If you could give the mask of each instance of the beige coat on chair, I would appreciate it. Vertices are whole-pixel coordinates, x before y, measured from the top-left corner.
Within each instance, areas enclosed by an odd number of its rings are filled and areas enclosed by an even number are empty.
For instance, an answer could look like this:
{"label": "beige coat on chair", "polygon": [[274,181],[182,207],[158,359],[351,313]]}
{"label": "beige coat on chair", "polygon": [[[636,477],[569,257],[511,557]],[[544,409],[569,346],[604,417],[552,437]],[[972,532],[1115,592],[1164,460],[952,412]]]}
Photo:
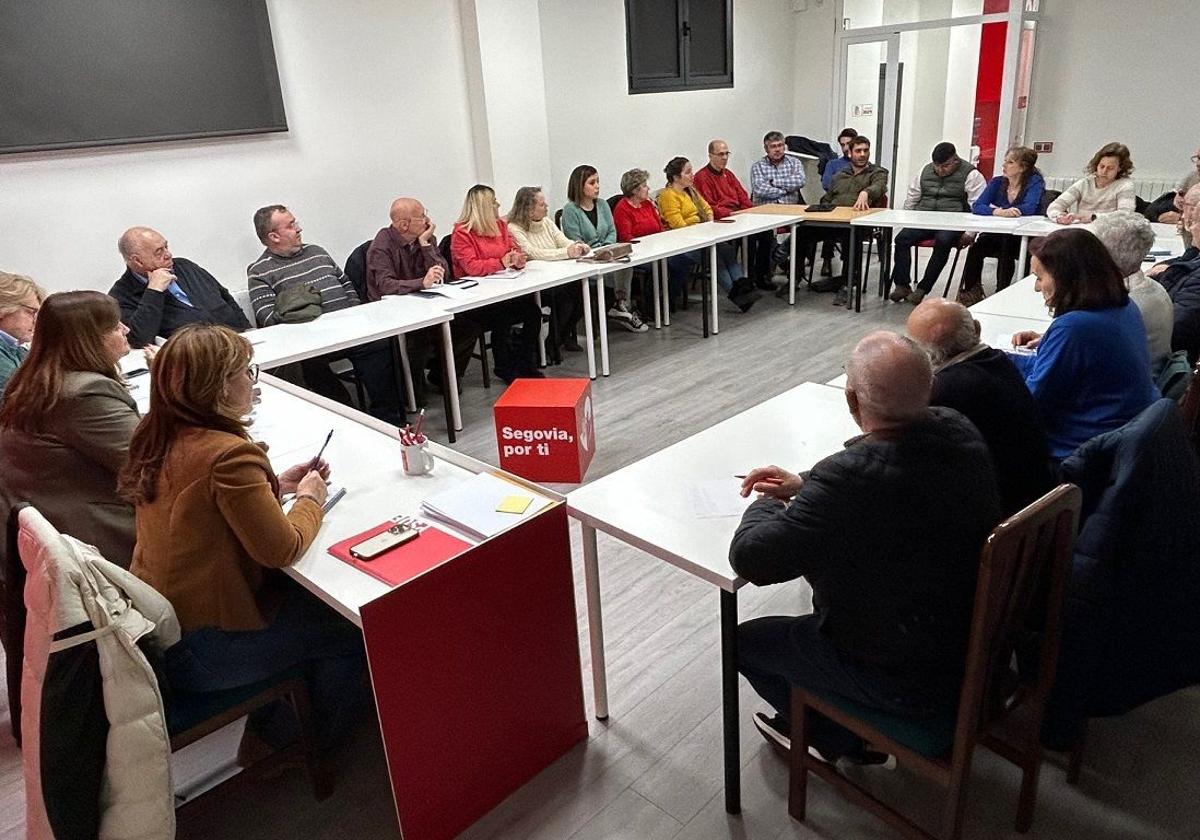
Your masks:
{"label": "beige coat on chair", "polygon": [[[27,837],[36,840],[53,840],[53,814],[61,814],[78,792],[53,785],[54,777],[44,777],[43,765],[62,766],[64,761],[86,761],[60,752],[72,747],[50,737],[43,745],[43,733],[53,733],[56,719],[69,718],[93,698],[76,694],[81,691],[101,692],[108,725],[104,766],[72,768],[101,774],[97,835],[100,840],[167,840],[175,835],[175,819],[170,767],[170,744],[164,707],[155,674],[137,643],[141,640],[160,653],[180,639],[180,629],[169,601],[127,571],[102,559],[95,549],[57,531],[32,507],[19,513],[18,547],[26,570],[25,602],[27,609],[22,697],[22,753],[26,791]],[[88,669],[77,667],[91,645],[98,655],[100,686],[78,677]],[[44,691],[51,698],[64,698],[65,679],[73,690],[69,709],[44,702]],[[91,626],[90,632],[71,632]]]}

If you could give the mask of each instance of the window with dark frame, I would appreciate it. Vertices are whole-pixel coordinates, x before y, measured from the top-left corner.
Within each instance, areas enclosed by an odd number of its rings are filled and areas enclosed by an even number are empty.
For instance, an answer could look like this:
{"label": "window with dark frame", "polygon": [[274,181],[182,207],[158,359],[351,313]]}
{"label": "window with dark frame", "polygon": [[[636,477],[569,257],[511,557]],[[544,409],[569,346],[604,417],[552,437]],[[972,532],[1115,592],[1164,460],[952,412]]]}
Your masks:
{"label": "window with dark frame", "polygon": [[732,0],[625,0],[629,90],[630,94],[733,87],[733,45]]}

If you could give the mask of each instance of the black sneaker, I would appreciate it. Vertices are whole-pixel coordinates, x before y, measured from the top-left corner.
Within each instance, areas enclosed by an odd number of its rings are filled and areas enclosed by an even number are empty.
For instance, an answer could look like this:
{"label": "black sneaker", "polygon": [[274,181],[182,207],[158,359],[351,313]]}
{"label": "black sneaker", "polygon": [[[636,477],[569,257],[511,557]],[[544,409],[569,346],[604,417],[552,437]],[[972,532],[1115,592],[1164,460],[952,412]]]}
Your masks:
{"label": "black sneaker", "polygon": [[728,299],[743,313],[747,312],[761,296],[759,292],[751,290],[737,293],[731,292]]}
{"label": "black sneaker", "polygon": [[[776,753],[786,759],[790,758],[791,743],[789,726],[778,714],[768,717],[763,713],[754,713],[753,723],[763,737]],[[821,761],[832,764],[836,761],[827,757],[814,747],[810,745],[808,749],[809,754]]]}
{"label": "black sneaker", "polygon": [[813,282],[810,286],[811,291],[822,293],[833,292],[845,286],[847,280],[842,276],[836,277],[826,277]]}
{"label": "black sneaker", "polygon": [[847,763],[856,766],[875,766],[885,770],[894,770],[897,765],[896,757],[890,754],[872,750],[866,749],[855,755],[848,755],[843,758]]}

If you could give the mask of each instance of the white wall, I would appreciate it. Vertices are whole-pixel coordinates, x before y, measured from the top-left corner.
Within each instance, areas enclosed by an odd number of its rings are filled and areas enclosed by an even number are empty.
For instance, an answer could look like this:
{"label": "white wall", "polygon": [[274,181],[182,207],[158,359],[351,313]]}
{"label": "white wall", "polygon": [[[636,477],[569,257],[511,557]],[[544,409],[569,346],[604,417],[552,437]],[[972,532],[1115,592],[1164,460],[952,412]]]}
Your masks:
{"label": "white wall", "polygon": [[1063,0],[1045,0],[1037,33],[1026,141],[1054,141],[1053,154],[1040,156],[1039,167],[1049,176],[1078,175],[1099,146],[1114,140],[1128,144],[1140,179],[1178,179],[1190,169],[1189,159],[1200,142],[1200,124],[1195,117],[1195,56],[1200,34],[1195,5],[1174,0],[1141,0],[1135,4],[1119,0],[1090,0],[1086,3]]}
{"label": "white wall", "polygon": [[734,89],[629,95],[627,79],[624,4],[621,0],[541,0],[540,13],[552,171],[550,183],[544,184],[551,207],[560,207],[566,202],[565,186],[572,168],[586,162],[599,169],[602,196],[618,194],[621,173],[636,166],[650,171],[652,188],[663,185],[662,168],[671,157],[684,154],[697,166],[707,163],[706,144],[712,138],[726,139],[732,151],[730,166],[744,183],[748,182],[750,164],[762,154],[762,135],[775,128],[789,134],[796,126],[793,121],[793,26],[790,0],[737,0],[734,5]]}
{"label": "white wall", "polygon": [[458,6],[443,0],[407,0],[399,4],[370,0],[269,0],[268,4],[289,127],[288,133],[242,138],[118,147],[110,150],[0,156],[0,269],[29,274],[49,289],[92,288],[107,290],[123,269],[114,245],[127,226],[146,223],[164,233],[176,254],[194,259],[231,287],[244,286],[245,267],[261,250],[250,225],[254,209],[267,203],[284,203],[295,211],[309,241],[325,246],[341,262],[355,246],[386,224],[389,201],[404,193],[422,198],[441,230],[448,231],[467,187],[476,180]]}

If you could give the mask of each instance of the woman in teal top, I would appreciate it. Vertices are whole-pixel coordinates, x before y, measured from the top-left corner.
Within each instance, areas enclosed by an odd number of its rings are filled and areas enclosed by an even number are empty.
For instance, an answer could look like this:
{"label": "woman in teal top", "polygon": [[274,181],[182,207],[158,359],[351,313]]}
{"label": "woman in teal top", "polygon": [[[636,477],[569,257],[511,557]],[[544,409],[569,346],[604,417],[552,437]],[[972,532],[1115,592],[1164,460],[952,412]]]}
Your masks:
{"label": "woman in teal top", "polygon": [[0,395],[4,391],[9,379],[27,355],[27,346],[32,337],[37,315],[45,294],[29,277],[0,271]]}
{"label": "woman in teal top", "polygon": [[[617,233],[609,204],[600,197],[600,185],[597,169],[588,165],[580,165],[573,170],[568,183],[568,203],[563,207],[560,227],[563,233],[572,240],[584,242],[594,249],[617,243]],[[645,332],[649,328],[630,304],[632,275],[632,269],[626,268],[611,272],[614,286],[614,301],[607,313],[609,320],[633,332]]]}

